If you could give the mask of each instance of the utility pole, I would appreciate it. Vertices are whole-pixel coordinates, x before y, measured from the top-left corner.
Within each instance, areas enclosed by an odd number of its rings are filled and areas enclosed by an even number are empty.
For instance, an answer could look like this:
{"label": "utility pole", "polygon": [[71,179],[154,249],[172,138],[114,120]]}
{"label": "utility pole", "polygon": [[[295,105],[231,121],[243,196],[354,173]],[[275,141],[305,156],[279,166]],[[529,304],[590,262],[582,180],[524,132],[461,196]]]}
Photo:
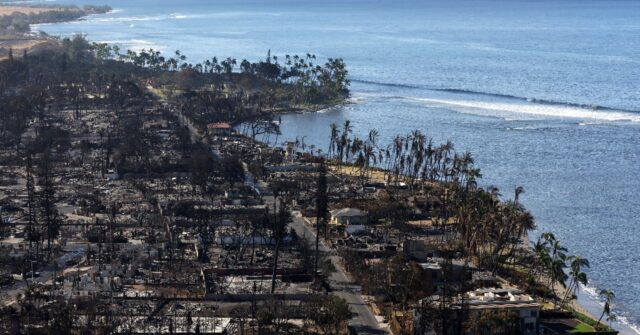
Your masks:
{"label": "utility pole", "polygon": [[326,174],[326,168],[323,159],[320,164],[318,178],[317,186],[316,207],[316,233],[315,248],[314,271],[314,276],[317,276],[318,272],[319,253],[320,231],[321,223],[324,224],[326,223],[326,215],[328,207],[327,185]]}

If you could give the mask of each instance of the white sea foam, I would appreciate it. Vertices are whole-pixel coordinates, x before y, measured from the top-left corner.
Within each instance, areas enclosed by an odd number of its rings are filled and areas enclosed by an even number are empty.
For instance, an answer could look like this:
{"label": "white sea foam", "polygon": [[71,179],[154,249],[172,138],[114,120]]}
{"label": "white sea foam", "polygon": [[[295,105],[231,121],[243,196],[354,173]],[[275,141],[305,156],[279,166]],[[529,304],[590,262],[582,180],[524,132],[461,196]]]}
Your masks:
{"label": "white sea foam", "polygon": [[378,39],[395,41],[397,42],[415,44],[450,44],[449,42],[445,42],[440,40],[430,39],[429,38],[415,37],[397,36],[382,34],[368,34],[371,36]]}
{"label": "white sea foam", "polygon": [[631,330],[640,335],[640,326],[633,324],[629,322],[627,317],[623,316],[622,316],[618,318],[618,322],[625,325],[631,329]]}
{"label": "white sea foam", "polygon": [[249,32],[245,31],[216,31],[215,34],[218,35],[228,35],[232,36],[245,35]]}
{"label": "white sea foam", "polygon": [[154,45],[154,42],[149,41],[145,40],[137,39],[131,39],[130,42],[139,45]]}
{"label": "white sea foam", "polygon": [[124,44],[129,45],[132,50],[153,49],[157,51],[162,51],[163,47],[151,41],[144,40],[140,39],[132,39],[127,42]]}
{"label": "white sea foam", "polygon": [[[553,105],[534,103],[521,103],[505,101],[485,101],[458,99],[432,98],[423,98],[409,97],[408,100],[416,101],[433,105],[444,106],[460,112],[483,115],[504,117],[508,117],[509,114],[517,114],[543,117],[588,119],[608,121],[633,122],[640,122],[640,114],[620,111],[607,111],[568,106]],[[486,111],[493,111],[494,113],[488,112]]]}
{"label": "white sea foam", "polygon": [[590,296],[598,300],[599,294],[598,295],[598,290],[596,287],[592,286],[585,286],[581,284],[579,284],[582,290]]}
{"label": "white sea foam", "polygon": [[582,122],[578,123],[579,126],[583,126],[598,125],[602,124],[602,122]]}
{"label": "white sea foam", "polygon": [[[586,285],[579,284],[582,297],[588,299],[587,305],[583,307],[590,311],[593,315],[598,316],[605,303],[599,295],[599,289],[591,285],[584,286]],[[617,309],[614,302],[612,309],[614,314],[616,314],[616,319],[613,323],[614,328],[620,330],[623,335],[640,335],[640,326],[632,323],[626,315],[621,315]]]}
{"label": "white sea foam", "polygon": [[157,51],[163,51],[166,47],[151,41],[140,39],[130,39],[128,40],[100,40],[99,43],[105,43],[111,45],[116,45],[123,46],[127,49],[131,49],[133,51],[139,51],[143,49],[150,50],[148,49],[153,49]]}
{"label": "white sea foam", "polygon": [[[149,21],[159,21],[171,19],[178,20],[202,18],[234,18],[252,16],[280,16],[282,13],[233,11],[234,12],[221,12],[201,14],[193,14],[175,13],[141,16],[113,16],[93,15],[86,20],[95,23],[104,23],[131,22],[142,21],[140,22]],[[120,13],[116,11],[113,11],[109,14]]]}
{"label": "white sea foam", "polygon": [[170,18],[175,19],[184,19],[193,18],[194,16],[187,15],[178,13],[172,13],[171,15],[170,13]]}
{"label": "white sea foam", "polygon": [[105,23],[124,22],[128,23],[129,22],[136,22],[141,21],[139,22],[150,21],[159,21],[163,20],[167,18],[167,16],[161,15],[155,16],[129,16],[111,17],[107,17],[95,16],[88,20],[88,21],[96,23]]}
{"label": "white sea foam", "polygon": [[506,129],[511,130],[516,130],[520,131],[525,130],[535,130],[539,129],[539,128],[531,126],[526,126],[524,127],[510,127]]}

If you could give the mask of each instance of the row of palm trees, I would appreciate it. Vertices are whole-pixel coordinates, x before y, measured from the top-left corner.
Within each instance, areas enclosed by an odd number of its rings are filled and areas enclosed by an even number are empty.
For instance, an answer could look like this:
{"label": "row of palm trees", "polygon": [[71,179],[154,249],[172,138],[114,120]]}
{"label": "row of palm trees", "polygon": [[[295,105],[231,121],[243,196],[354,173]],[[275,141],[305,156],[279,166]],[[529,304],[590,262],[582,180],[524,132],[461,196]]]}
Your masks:
{"label": "row of palm trees", "polygon": [[[588,260],[579,256],[568,255],[568,251],[555,236],[553,233],[547,232],[540,236],[534,245],[534,249],[536,256],[536,265],[540,267],[541,272],[545,273],[548,278],[548,284],[553,292],[557,284],[566,289],[565,294],[560,301],[561,305],[565,305],[577,292],[580,284],[587,285],[588,279],[586,274],[582,270],[590,266]],[[569,274],[565,269],[570,268]]]}
{"label": "row of palm trees", "polygon": [[335,123],[330,125],[331,129],[328,154],[330,160],[339,166],[348,165],[357,167],[365,178],[372,167],[382,167],[386,171],[388,181],[406,181],[413,187],[419,180],[426,180],[437,182],[460,184],[469,189],[477,186],[477,179],[481,177],[480,169],[475,167],[472,155],[468,152],[461,154],[455,153],[453,144],[449,141],[438,146],[433,141],[417,129],[404,136],[397,135],[390,144],[383,146],[379,143],[379,132],[375,129],[370,131],[365,139],[352,135],[353,129],[351,122],[347,119],[340,129]]}
{"label": "row of palm trees", "polygon": [[444,186],[438,195],[443,203],[436,214],[438,218],[433,220],[436,224],[448,224],[452,223],[462,247],[467,254],[475,258],[483,265],[496,272],[502,263],[513,256],[535,225],[533,217],[518,200],[524,191],[521,187],[515,188],[515,196],[513,200],[501,201],[498,188],[490,187],[486,189],[478,188],[477,181],[482,176],[479,168],[475,167],[472,155],[467,152],[459,154],[454,151],[454,145],[449,141],[440,145],[435,145],[433,140],[417,130],[413,131],[405,136],[396,136],[390,145],[382,146],[379,142],[379,133],[375,130],[370,131],[365,139],[352,135],[353,127],[349,121],[345,121],[341,128],[332,123],[329,145],[328,159],[340,169],[345,166],[355,167],[360,171],[360,175],[366,182],[373,167],[381,167],[386,175],[386,181],[391,183],[406,182],[410,188],[425,185],[426,181],[439,183]]}
{"label": "row of palm trees", "polygon": [[364,182],[369,178],[373,167],[381,167],[386,175],[386,181],[391,183],[406,182],[410,188],[425,185],[425,181],[436,182],[445,186],[442,194],[437,194],[443,202],[438,214],[444,223],[453,223],[465,251],[495,272],[503,261],[513,255],[521,242],[535,226],[533,217],[518,200],[524,190],[520,187],[516,188],[514,200],[501,201],[499,190],[495,187],[484,189],[477,187],[477,181],[482,176],[470,153],[459,154],[455,152],[453,143],[449,141],[438,146],[417,129],[405,136],[396,136],[390,145],[384,146],[380,144],[378,131],[372,129],[364,139],[352,135],[353,127],[347,119],[340,129],[336,124],[331,124],[328,159],[340,168],[350,166],[357,168]]}
{"label": "row of palm trees", "polygon": [[502,266],[512,260],[521,247],[523,241],[527,239],[529,231],[535,229],[534,219],[530,212],[526,210],[519,200],[520,196],[524,191],[521,186],[515,189],[515,195],[513,200],[501,200],[498,188],[490,187],[486,189],[478,188],[468,188],[458,184],[453,184],[450,188],[450,194],[446,210],[451,212],[462,249],[479,263],[494,273],[500,270]]}
{"label": "row of palm trees", "polygon": [[308,53],[304,56],[294,55],[285,55],[282,64],[277,56],[272,56],[270,50],[265,60],[251,62],[245,59],[241,61],[231,57],[220,59],[213,57],[202,62],[194,64],[187,62],[187,57],[177,49],[172,57],[165,57],[160,51],[152,49],[138,51],[128,50],[121,55],[119,47],[101,43],[93,43],[91,47],[95,56],[100,59],[117,59],[121,61],[131,62],[137,66],[150,69],[154,71],[177,71],[190,69],[203,74],[231,74],[235,72],[252,75],[274,82],[290,84],[295,88],[295,95],[301,100],[307,100],[311,93],[322,92],[322,93],[333,92],[336,96],[346,94],[350,83],[347,77],[348,73],[345,62],[340,58],[328,58],[324,64],[317,64],[316,56]]}

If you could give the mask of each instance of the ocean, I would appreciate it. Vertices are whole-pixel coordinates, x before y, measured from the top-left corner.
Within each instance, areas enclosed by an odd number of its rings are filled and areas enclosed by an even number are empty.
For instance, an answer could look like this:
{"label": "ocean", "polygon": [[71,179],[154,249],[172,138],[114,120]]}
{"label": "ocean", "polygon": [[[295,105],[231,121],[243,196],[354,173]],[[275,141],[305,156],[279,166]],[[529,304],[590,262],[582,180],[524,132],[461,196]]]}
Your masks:
{"label": "ocean", "polygon": [[[620,318],[614,325],[625,334],[636,334],[640,323],[640,101],[640,1],[550,0],[404,1],[382,0],[321,1],[266,0],[230,1],[111,0],[114,12],[77,22],[42,25],[33,28],[55,35],[87,34],[88,39],[116,44],[126,48],[160,50],[171,55],[177,48],[188,56],[188,61],[197,62],[216,56],[255,60],[271,55],[315,54],[318,60],[342,56],[350,69],[352,103],[316,113],[283,115],[280,141],[298,138],[327,152],[330,124],[351,120],[358,135],[364,136],[371,129],[378,129],[383,143],[417,128],[440,142],[451,140],[458,151],[471,151],[483,173],[481,186],[497,185],[505,198],[512,197],[515,186],[524,186],[522,201],[534,214],[539,228],[530,237],[534,239],[542,231],[553,231],[571,253],[590,259],[589,286],[581,290],[579,301],[597,316],[602,308],[595,292],[606,287],[615,291],[614,310]],[[61,3],[92,3],[88,1],[65,0]]]}

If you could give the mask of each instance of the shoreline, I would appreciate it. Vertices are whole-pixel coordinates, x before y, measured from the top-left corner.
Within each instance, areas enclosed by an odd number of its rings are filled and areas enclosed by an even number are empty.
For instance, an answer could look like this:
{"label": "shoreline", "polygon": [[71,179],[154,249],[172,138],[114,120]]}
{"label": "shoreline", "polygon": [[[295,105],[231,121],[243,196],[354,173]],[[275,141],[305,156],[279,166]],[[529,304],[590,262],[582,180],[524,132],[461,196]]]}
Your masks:
{"label": "shoreline", "polygon": [[18,17],[21,19],[20,24],[12,24],[0,27],[0,60],[8,58],[11,52],[13,56],[22,56],[23,53],[30,54],[42,49],[55,48],[60,44],[58,38],[32,31],[32,26],[39,24],[70,22],[78,21],[90,15],[98,14],[105,14],[111,12],[113,9],[107,6],[103,7],[87,6],[83,7],[62,5],[53,5],[37,4],[33,5],[25,4],[0,4],[0,16],[8,20],[13,23],[14,17]]}
{"label": "shoreline", "polygon": [[311,113],[319,113],[328,110],[343,107],[352,104],[356,104],[352,100],[351,94],[340,101],[335,101],[330,103],[316,104],[309,104],[295,105],[288,108],[270,110],[276,115],[298,114]]}
{"label": "shoreline", "polygon": [[[275,115],[288,114],[296,114],[307,113],[311,112],[316,113],[321,112],[328,109],[337,108],[350,104],[357,103],[352,101],[350,97],[346,97],[344,101],[333,104],[316,105],[306,106],[295,106],[292,108],[279,111],[275,111]],[[593,313],[589,312],[588,309],[580,304],[580,297],[579,299],[571,302],[572,307],[575,304],[577,310],[593,317],[594,317]],[[579,298],[582,294],[585,299],[590,299],[596,302],[597,300],[592,297],[585,292],[582,288],[578,294]],[[40,45],[35,45],[27,49],[29,53]],[[45,39],[42,41],[53,41],[58,39],[53,38],[51,39]],[[70,22],[76,21],[81,19],[81,18],[65,21]],[[595,318],[597,321],[597,316]]]}
{"label": "shoreline", "polygon": [[[576,294],[576,298],[567,303],[567,307],[596,321],[599,319],[602,308],[601,303],[597,296],[587,293],[581,284],[580,289]],[[604,319],[600,322],[606,326],[611,328],[623,335],[640,335],[640,331],[636,330],[636,326],[625,321],[621,321],[620,318],[610,323],[606,322]],[[284,114],[316,113],[331,108],[337,108],[346,105],[358,103],[349,96],[344,102],[333,105],[319,106],[315,109],[285,111]],[[557,285],[554,287],[555,293],[558,297],[563,297],[566,291],[564,287]],[[527,237],[523,244],[524,247],[533,252],[533,247],[530,243],[536,242],[531,240]],[[385,170],[377,168],[371,167],[375,171],[381,171],[386,174]],[[598,292],[599,289],[592,286],[588,286]],[[551,289],[547,284],[543,284],[546,288]],[[544,280],[539,281],[544,282]]]}
{"label": "shoreline", "polygon": [[[580,309],[576,308],[578,312],[591,316],[594,314],[589,311],[592,309],[601,309],[602,307],[600,300],[593,294],[588,292],[586,289],[593,289],[597,291],[597,287],[589,286],[586,288],[581,286],[581,290],[577,294],[577,299],[572,302],[581,308]],[[612,322],[610,327],[618,331],[623,335],[640,335],[640,330],[639,325],[633,324],[629,322],[627,317],[618,315],[616,320]],[[599,317],[598,315],[595,317],[596,321]]]}

